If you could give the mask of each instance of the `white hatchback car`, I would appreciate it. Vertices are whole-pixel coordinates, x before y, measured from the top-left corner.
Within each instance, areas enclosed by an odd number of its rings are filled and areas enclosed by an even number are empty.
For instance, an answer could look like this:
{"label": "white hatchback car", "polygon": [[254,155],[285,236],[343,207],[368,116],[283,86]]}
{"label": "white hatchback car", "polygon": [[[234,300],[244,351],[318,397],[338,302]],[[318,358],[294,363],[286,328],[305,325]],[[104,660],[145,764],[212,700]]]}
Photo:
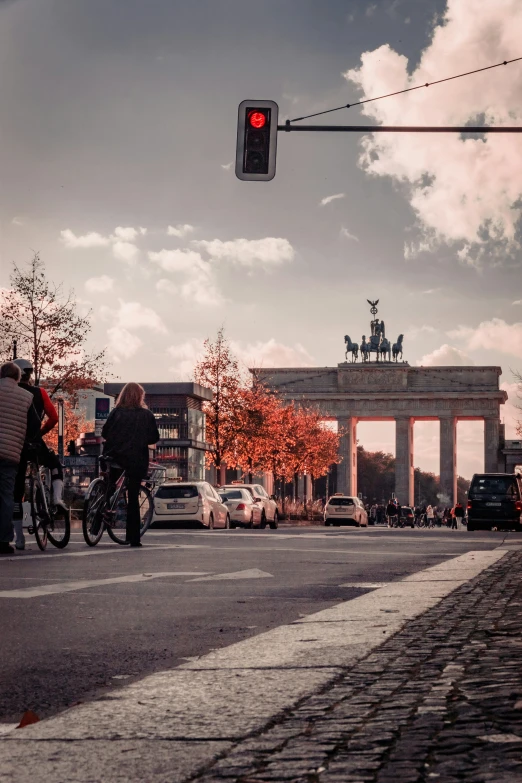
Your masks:
{"label": "white hatchback car", "polygon": [[347,496],[342,493],[337,493],[329,498],[324,510],[324,526],[345,524],[359,527],[363,526],[368,527],[368,516],[361,500],[357,497],[351,496]]}
{"label": "white hatchback car", "polygon": [[252,496],[254,501],[260,505],[262,513],[260,524],[260,528],[265,528],[267,524],[273,529],[277,529],[279,522],[279,514],[277,505],[274,496],[269,496],[263,486],[258,484],[237,483],[233,484],[224,485],[218,489],[221,492],[239,488],[247,490]]}
{"label": "white hatchback car", "polygon": [[251,494],[247,490],[242,487],[236,487],[234,488],[220,489],[219,492],[221,500],[228,508],[230,517],[230,527],[234,528],[239,525],[248,528],[261,525],[262,516],[262,509],[260,504],[255,502]]}
{"label": "white hatchback car", "polygon": [[230,517],[228,509],[222,502],[218,494],[208,482],[202,481],[193,482],[166,482],[160,485],[156,491],[153,498],[154,506],[152,525],[157,522],[173,522],[180,523],[195,522],[209,529],[218,528],[230,528]]}

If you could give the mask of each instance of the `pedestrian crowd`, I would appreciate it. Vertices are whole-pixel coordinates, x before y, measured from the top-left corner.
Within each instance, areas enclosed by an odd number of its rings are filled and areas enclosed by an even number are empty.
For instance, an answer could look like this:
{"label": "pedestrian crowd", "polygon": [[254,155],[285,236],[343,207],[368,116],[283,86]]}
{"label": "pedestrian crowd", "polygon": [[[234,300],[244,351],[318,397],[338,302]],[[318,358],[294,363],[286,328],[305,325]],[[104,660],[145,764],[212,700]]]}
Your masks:
{"label": "pedestrian crowd", "polygon": [[[372,525],[386,524],[390,527],[404,526],[406,524],[411,524],[420,527],[447,527],[451,529],[457,529],[458,523],[465,524],[465,509],[459,501],[452,507],[439,508],[430,504],[412,507],[402,506],[396,498],[392,498],[386,505],[374,503],[365,506],[368,513],[369,521]],[[407,520],[412,517],[411,523]]]}

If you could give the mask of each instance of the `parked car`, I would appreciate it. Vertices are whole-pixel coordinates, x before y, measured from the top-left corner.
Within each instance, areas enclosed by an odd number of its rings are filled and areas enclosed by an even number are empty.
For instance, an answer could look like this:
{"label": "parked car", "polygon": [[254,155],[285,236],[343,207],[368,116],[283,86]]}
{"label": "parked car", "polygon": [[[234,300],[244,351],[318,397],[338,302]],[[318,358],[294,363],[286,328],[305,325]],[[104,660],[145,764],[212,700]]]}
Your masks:
{"label": "parked car", "polygon": [[222,501],[229,511],[230,521],[230,527],[234,528],[239,525],[248,528],[261,525],[262,521],[262,509],[261,504],[255,502],[251,493],[242,487],[235,487],[232,489],[228,488],[219,490],[219,494]]}
{"label": "parked car", "polygon": [[345,524],[359,527],[361,526],[368,527],[368,515],[361,500],[357,497],[353,496],[347,496],[342,493],[337,493],[328,499],[327,503],[324,510],[324,526]]}
{"label": "parked car", "polygon": [[408,506],[401,506],[400,515],[400,521],[401,525],[406,526],[410,526],[408,527],[414,528],[415,524],[414,519],[414,513],[412,508]]}
{"label": "parked car", "polygon": [[489,530],[493,528],[522,530],[521,520],[522,504],[522,478],[517,474],[475,474],[472,479],[468,493],[467,512],[467,530],[471,531],[484,529]]}
{"label": "parked car", "polygon": [[153,498],[154,507],[152,525],[161,522],[174,522],[181,526],[187,523],[196,523],[209,529],[218,528],[230,528],[230,516],[227,506],[223,504],[218,494],[210,484],[204,481],[184,482],[166,482],[158,487]]}
{"label": "parked car", "polygon": [[254,502],[259,503],[262,513],[260,524],[260,528],[265,528],[268,523],[271,529],[277,529],[279,521],[279,514],[277,504],[274,496],[269,496],[263,486],[259,484],[236,483],[224,485],[218,489],[221,492],[240,487],[248,491],[253,498]]}

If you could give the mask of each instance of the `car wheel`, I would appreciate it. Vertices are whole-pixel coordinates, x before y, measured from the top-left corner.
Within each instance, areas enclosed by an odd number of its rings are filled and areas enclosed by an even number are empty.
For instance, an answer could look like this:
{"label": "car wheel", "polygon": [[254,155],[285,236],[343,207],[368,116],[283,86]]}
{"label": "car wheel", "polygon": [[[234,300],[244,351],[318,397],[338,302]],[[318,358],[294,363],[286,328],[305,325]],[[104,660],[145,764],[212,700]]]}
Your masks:
{"label": "car wheel", "polygon": [[208,529],[211,530],[215,529],[214,528],[214,519],[213,514],[210,514],[209,519]]}
{"label": "car wheel", "polygon": [[325,527],[328,526],[332,525],[331,524],[330,520],[326,519],[324,522]]}
{"label": "car wheel", "polygon": [[225,529],[230,529],[231,527],[231,522],[229,514],[226,515],[225,525]]}
{"label": "car wheel", "polygon": [[235,522],[230,520],[230,529],[236,529],[236,524]]}
{"label": "car wheel", "polygon": [[260,526],[263,529],[265,529],[267,523],[265,511],[263,509]]}
{"label": "car wheel", "polygon": [[471,532],[475,531],[475,527],[474,523],[472,523],[468,521],[467,528],[467,530]]}
{"label": "car wheel", "polygon": [[245,523],[245,528],[250,529],[251,529],[254,527],[254,523],[253,512],[248,523],[246,525]]}
{"label": "car wheel", "polygon": [[276,510],[275,509],[273,521],[269,524],[271,529],[276,529],[278,528],[279,518],[278,511]]}

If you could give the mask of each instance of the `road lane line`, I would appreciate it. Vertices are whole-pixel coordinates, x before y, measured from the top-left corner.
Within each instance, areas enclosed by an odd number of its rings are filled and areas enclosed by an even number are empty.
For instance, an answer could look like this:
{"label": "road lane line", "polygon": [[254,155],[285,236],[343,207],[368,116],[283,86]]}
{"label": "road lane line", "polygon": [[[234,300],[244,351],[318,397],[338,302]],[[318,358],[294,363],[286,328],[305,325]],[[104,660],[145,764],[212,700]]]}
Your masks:
{"label": "road lane line", "polygon": [[[10,783],[24,783],[28,780],[72,780],[77,783],[120,778],[128,783],[181,783],[252,732],[260,731],[278,714],[332,681],[337,675],[350,669],[410,620],[424,613],[453,591],[507,554],[505,550],[471,552],[422,572],[429,576],[419,585],[406,580],[394,582],[366,594],[208,654],[167,671],[157,673],[105,694],[102,698],[69,709],[58,715],[0,737],[0,768]],[[435,570],[439,579],[445,564],[452,581],[434,581],[429,572]]]}
{"label": "road lane line", "polygon": [[235,572],[211,575],[207,576],[200,576],[195,579],[190,579],[189,582],[215,581],[224,580],[250,579],[267,578],[274,578],[272,574],[268,573],[256,568]]}
{"label": "road lane line", "polygon": [[203,572],[173,572],[142,573],[102,579],[83,580],[63,582],[9,590],[0,590],[0,599],[26,599],[64,593],[106,585],[110,585],[122,583],[135,583],[151,581],[153,579],[176,576],[201,576]]}

